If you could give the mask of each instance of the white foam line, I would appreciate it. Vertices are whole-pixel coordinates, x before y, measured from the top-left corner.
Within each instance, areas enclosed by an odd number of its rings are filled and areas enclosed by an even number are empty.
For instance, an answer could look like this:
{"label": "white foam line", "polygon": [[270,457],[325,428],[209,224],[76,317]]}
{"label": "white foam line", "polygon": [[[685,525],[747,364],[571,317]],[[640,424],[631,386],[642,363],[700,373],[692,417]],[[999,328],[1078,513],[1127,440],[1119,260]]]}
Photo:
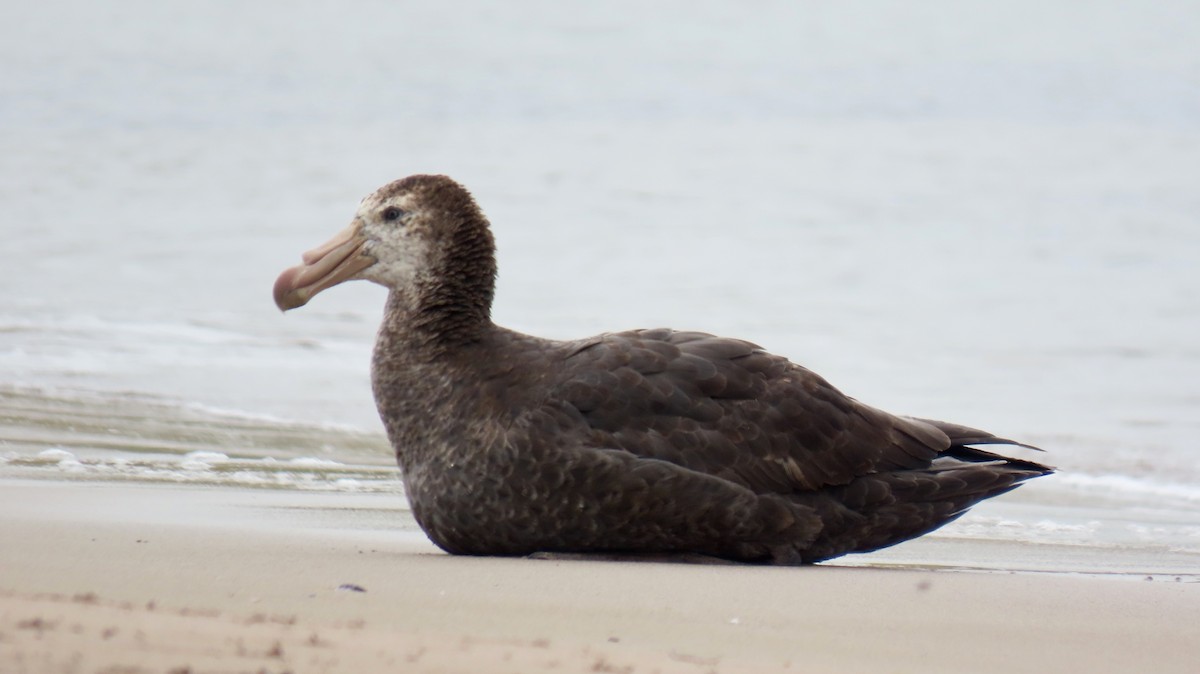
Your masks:
{"label": "white foam line", "polygon": [[1121,475],[1093,475],[1078,473],[1065,473],[1059,475],[1056,480],[1058,486],[1093,492],[1101,489],[1110,493],[1121,493],[1133,496],[1148,496],[1163,497],[1200,504],[1200,486],[1177,483],[1171,483]]}

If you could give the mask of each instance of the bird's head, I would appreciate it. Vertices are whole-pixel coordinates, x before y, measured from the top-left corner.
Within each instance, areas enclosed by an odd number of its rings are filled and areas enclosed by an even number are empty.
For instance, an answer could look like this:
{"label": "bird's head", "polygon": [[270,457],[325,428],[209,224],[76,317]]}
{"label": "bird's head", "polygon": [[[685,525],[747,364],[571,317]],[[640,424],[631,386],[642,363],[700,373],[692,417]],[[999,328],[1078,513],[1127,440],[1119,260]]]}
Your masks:
{"label": "bird's head", "polygon": [[417,296],[421,290],[456,286],[459,280],[483,276],[487,305],[491,300],[491,285],[494,279],[494,246],[487,222],[467,190],[446,176],[434,175],[415,175],[389,184],[363,199],[351,223],[326,243],[303,254],[302,263],[283,272],[274,285],[275,304],[284,311],[300,307],[321,291],[346,281],[359,279],[372,281],[393,290]]}

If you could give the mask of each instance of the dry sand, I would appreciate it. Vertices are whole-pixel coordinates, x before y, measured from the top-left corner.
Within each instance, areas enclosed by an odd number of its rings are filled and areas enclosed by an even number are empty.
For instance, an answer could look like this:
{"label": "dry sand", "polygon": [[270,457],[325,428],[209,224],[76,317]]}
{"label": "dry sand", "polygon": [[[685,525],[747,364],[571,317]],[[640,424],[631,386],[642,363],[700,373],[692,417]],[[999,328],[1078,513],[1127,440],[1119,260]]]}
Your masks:
{"label": "dry sand", "polygon": [[833,567],[777,568],[449,557],[439,552],[411,527],[395,496],[0,480],[0,672],[206,673],[211,672],[814,672],[1195,672],[1200,661],[1200,583],[1157,577],[1151,580],[1079,575]]}

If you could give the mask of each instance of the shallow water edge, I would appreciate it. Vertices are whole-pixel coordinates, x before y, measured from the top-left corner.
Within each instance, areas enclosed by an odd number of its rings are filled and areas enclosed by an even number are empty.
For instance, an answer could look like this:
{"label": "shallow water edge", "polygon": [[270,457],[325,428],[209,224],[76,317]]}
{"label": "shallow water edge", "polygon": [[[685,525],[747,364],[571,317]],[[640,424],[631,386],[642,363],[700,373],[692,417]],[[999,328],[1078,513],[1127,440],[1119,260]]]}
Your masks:
{"label": "shallow water edge", "polygon": [[[0,479],[139,486],[219,489],[232,495],[246,490],[279,492],[281,498],[306,498],[300,494],[319,492],[347,499],[378,498],[392,513],[380,526],[416,531],[389,445],[381,433],[219,410],[142,395],[37,389],[0,386]],[[1029,572],[1109,574],[1125,577],[1137,576],[1194,578],[1200,568],[1200,495],[1189,487],[1120,477],[1067,473],[1039,479],[1010,494],[983,503],[957,521],[925,537],[875,553],[841,558],[834,565]]]}

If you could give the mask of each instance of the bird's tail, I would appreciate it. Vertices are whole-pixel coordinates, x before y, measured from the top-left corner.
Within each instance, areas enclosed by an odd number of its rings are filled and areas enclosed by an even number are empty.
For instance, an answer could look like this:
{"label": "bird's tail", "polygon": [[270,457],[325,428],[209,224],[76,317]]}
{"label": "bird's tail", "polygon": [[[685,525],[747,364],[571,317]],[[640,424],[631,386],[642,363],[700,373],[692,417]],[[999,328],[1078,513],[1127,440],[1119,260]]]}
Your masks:
{"label": "bird's tail", "polygon": [[[934,530],[954,520],[980,501],[1008,492],[1027,480],[1054,472],[1052,468],[1032,461],[1011,458],[962,444],[956,443],[942,453],[925,469],[888,472],[865,475],[845,485],[806,495],[802,503],[815,509],[826,526],[812,544],[799,552],[804,562],[813,563],[848,553],[867,552],[890,546]],[[1020,444],[987,435],[988,444]]]}

